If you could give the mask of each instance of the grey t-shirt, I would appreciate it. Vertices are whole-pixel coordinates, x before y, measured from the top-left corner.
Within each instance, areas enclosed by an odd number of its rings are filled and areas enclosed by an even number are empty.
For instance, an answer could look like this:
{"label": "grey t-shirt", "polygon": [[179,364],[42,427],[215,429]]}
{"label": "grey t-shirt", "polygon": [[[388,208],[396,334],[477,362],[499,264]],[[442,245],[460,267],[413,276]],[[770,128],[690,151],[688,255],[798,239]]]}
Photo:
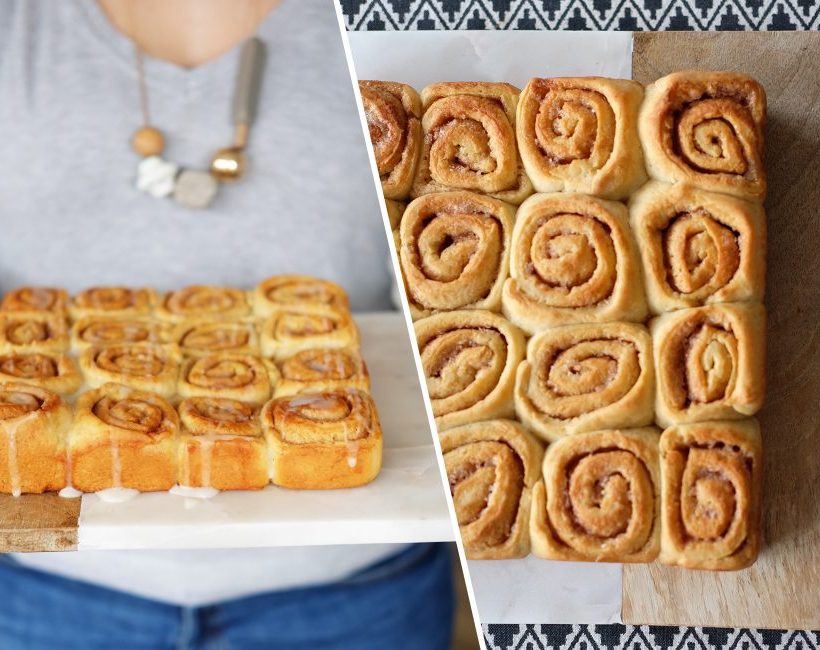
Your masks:
{"label": "grey t-shirt", "polygon": [[[187,211],[170,200],[153,199],[133,187],[138,159],[128,144],[140,121],[136,69],[132,44],[112,27],[94,0],[6,0],[0,18],[0,292],[21,284],[61,285],[72,291],[96,284],[150,285],[164,290],[199,282],[249,287],[267,275],[285,272],[309,273],[335,280],[347,288],[356,311],[390,307],[386,239],[332,0],[283,0],[258,31],[269,49],[258,118],[250,136],[248,176],[236,185],[223,187],[211,210]],[[352,547],[184,552],[29,554],[17,558],[26,565],[172,602],[194,605],[256,592],[339,579],[397,549],[384,545]],[[151,117],[166,136],[166,157],[183,165],[203,169],[214,150],[231,144],[230,104],[238,58],[236,50],[191,71],[148,58],[145,65]]]}

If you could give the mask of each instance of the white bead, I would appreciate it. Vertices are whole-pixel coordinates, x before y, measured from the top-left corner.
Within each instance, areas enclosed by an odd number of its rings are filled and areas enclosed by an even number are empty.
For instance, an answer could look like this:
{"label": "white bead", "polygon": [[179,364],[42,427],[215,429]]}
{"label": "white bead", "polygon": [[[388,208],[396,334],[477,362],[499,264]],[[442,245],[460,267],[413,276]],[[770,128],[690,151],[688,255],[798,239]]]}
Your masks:
{"label": "white bead", "polygon": [[167,197],[174,191],[175,180],[179,167],[174,163],[166,161],[158,156],[150,156],[142,160],[138,165],[136,186],[139,190],[157,198]]}
{"label": "white bead", "polygon": [[174,200],[185,207],[192,209],[198,209],[207,208],[214,201],[218,188],[218,182],[214,176],[208,172],[198,170],[184,169],[177,178],[173,196]]}

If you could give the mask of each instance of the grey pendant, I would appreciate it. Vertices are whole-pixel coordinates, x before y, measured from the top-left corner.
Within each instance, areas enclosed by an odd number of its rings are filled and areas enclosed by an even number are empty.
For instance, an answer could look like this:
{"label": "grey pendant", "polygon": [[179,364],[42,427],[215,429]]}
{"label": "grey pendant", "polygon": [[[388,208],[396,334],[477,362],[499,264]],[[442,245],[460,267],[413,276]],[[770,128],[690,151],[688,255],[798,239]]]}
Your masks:
{"label": "grey pendant", "polygon": [[185,169],[177,176],[173,194],[174,201],[189,209],[204,209],[211,205],[218,191],[218,181],[209,172],[190,169]]}

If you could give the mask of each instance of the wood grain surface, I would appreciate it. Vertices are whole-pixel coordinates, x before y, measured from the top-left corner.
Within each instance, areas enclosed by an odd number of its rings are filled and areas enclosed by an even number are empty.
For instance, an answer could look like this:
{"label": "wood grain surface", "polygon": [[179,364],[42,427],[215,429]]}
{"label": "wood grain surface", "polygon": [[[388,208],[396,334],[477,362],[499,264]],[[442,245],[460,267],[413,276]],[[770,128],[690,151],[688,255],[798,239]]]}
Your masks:
{"label": "wood grain surface", "polygon": [[80,510],[80,499],[65,499],[54,494],[34,495],[22,495],[18,499],[2,493],[0,497],[0,552],[63,551],[76,550],[78,538],[78,521]]}
{"label": "wood grain surface", "polygon": [[623,621],[628,623],[813,629],[820,628],[820,379],[820,55],[820,32],[770,33],[636,33],[633,56],[633,78],[645,83],[676,70],[689,68],[738,70],[751,74],[763,84],[768,95],[767,160],[769,195],[766,204],[768,223],[768,265],[766,305],[768,310],[768,389],[766,405],[759,416],[763,431],[765,464],[764,499],[764,549],[756,565],[740,572],[714,573],[648,565],[625,566],[623,589]]}

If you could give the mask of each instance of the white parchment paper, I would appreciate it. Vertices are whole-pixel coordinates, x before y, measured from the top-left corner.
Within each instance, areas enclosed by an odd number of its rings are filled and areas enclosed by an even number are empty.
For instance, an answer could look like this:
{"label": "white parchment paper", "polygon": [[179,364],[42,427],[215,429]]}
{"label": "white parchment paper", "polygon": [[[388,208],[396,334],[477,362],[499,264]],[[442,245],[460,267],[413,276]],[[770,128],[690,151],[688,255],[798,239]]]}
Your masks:
{"label": "white parchment paper", "polygon": [[146,493],[124,503],[105,503],[94,495],[83,495],[79,523],[79,549],[175,549],[265,547],[301,545],[376,543],[400,543],[453,540],[453,535],[431,436],[404,320],[398,313],[356,315],[362,334],[362,351],[371,375],[374,397],[380,414],[385,445],[382,471],[375,481],[364,487],[344,490],[298,491],[272,487],[252,492],[224,492],[209,500],[188,499],[167,493]]}
{"label": "white parchment paper", "polygon": [[[550,32],[437,31],[433,32],[354,32],[348,34],[358,78],[401,81],[421,90],[427,84],[442,81],[505,81],[522,88],[532,76],[601,76],[631,78],[632,37],[630,33]],[[503,561],[470,561],[468,566],[482,623],[601,623],[621,621],[621,565],[549,562],[531,556],[523,560]]]}

